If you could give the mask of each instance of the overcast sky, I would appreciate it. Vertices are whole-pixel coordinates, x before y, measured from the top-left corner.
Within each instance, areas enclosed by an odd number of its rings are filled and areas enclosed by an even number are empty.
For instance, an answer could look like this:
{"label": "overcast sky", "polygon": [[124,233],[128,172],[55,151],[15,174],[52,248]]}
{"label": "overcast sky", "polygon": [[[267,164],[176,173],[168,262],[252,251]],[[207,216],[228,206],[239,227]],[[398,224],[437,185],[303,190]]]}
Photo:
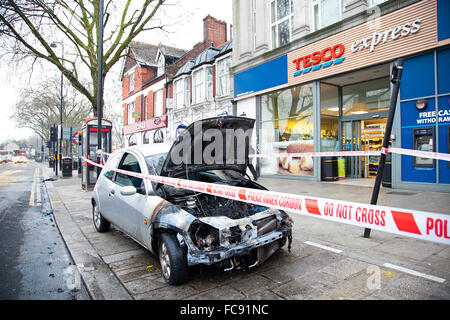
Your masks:
{"label": "overcast sky", "polygon": [[[209,14],[218,19],[225,21],[229,32],[229,27],[232,22],[232,13],[231,0],[171,0],[178,3],[176,6],[171,6],[166,8],[167,21],[176,23],[167,29],[171,32],[165,33],[159,33],[151,32],[140,35],[136,40],[155,44],[162,43],[180,48],[189,50],[197,43],[203,40],[203,18]],[[0,143],[8,139],[22,139],[34,134],[30,129],[22,128],[17,128],[16,125],[10,118],[13,114],[14,110],[13,106],[17,103],[20,88],[27,84],[29,80],[29,74],[11,69],[10,65],[0,60]],[[119,87],[117,91],[120,96],[122,91]],[[34,75],[35,78],[39,79],[39,75]]]}

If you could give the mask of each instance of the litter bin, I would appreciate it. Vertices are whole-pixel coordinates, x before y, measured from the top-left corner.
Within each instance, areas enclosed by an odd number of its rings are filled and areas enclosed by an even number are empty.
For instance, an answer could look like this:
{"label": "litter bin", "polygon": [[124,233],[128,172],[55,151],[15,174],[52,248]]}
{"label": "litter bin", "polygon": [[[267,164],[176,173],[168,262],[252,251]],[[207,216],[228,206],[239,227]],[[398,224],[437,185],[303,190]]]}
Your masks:
{"label": "litter bin", "polygon": [[392,175],[391,171],[392,165],[392,154],[390,153],[389,152],[386,156],[385,162],[382,179],[382,186],[385,187],[391,188],[392,186]]}
{"label": "litter bin", "polygon": [[72,158],[68,157],[64,157],[63,159],[62,157],[62,173],[63,177],[71,177],[72,175]]}
{"label": "litter bin", "polygon": [[337,181],[338,179],[338,161],[337,157],[322,157],[321,164],[321,180],[324,181]]}

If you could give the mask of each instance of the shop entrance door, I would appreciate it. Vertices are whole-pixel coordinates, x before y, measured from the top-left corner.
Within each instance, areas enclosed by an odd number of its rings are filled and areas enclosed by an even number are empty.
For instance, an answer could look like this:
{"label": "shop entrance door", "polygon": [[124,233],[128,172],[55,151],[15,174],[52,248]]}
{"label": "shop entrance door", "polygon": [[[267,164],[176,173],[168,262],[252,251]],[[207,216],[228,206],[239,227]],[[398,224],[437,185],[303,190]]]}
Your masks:
{"label": "shop entrance door", "polygon": [[[346,121],[342,122],[342,141],[343,151],[361,151],[361,120],[353,120],[351,121]],[[351,178],[362,178],[362,169],[361,157],[353,156],[345,157],[345,169],[346,177]]]}

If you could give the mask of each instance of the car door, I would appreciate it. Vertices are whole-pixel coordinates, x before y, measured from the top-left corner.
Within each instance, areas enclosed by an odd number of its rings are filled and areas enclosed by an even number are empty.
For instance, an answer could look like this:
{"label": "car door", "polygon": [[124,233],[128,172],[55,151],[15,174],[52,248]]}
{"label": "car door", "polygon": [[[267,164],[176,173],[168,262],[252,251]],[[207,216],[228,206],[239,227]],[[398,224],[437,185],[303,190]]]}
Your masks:
{"label": "car door", "polygon": [[[113,215],[114,224],[130,235],[135,239],[138,240],[138,228],[141,222],[143,224],[141,211],[142,212],[146,210],[146,187],[143,179],[122,173],[116,172],[113,179],[114,185],[110,191],[111,207],[112,205],[111,211]],[[138,173],[142,172],[138,155],[130,152],[125,152],[117,169]],[[137,192],[131,195],[125,195],[121,194],[120,189],[125,186],[132,186],[136,188]]]}
{"label": "car door", "polygon": [[96,189],[98,196],[98,202],[100,210],[105,219],[109,221],[114,224],[116,224],[113,213],[115,205],[111,194],[115,193],[116,185],[114,182],[115,175],[115,171],[113,169],[117,169],[123,157],[123,152],[119,152],[112,155],[108,160],[105,166],[111,169],[104,169],[100,178],[97,182],[98,185]]}

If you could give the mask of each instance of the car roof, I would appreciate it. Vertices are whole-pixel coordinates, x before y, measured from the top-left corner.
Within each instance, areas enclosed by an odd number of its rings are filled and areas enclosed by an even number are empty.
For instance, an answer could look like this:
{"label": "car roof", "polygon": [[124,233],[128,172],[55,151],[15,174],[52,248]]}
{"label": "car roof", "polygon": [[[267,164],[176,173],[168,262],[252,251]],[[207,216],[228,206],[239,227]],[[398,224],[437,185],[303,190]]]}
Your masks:
{"label": "car roof", "polygon": [[133,151],[137,151],[141,152],[144,156],[144,157],[156,154],[167,153],[169,152],[172,145],[170,144],[156,143],[158,144],[155,144],[135,145],[134,146],[122,149],[124,151],[130,150]]}

